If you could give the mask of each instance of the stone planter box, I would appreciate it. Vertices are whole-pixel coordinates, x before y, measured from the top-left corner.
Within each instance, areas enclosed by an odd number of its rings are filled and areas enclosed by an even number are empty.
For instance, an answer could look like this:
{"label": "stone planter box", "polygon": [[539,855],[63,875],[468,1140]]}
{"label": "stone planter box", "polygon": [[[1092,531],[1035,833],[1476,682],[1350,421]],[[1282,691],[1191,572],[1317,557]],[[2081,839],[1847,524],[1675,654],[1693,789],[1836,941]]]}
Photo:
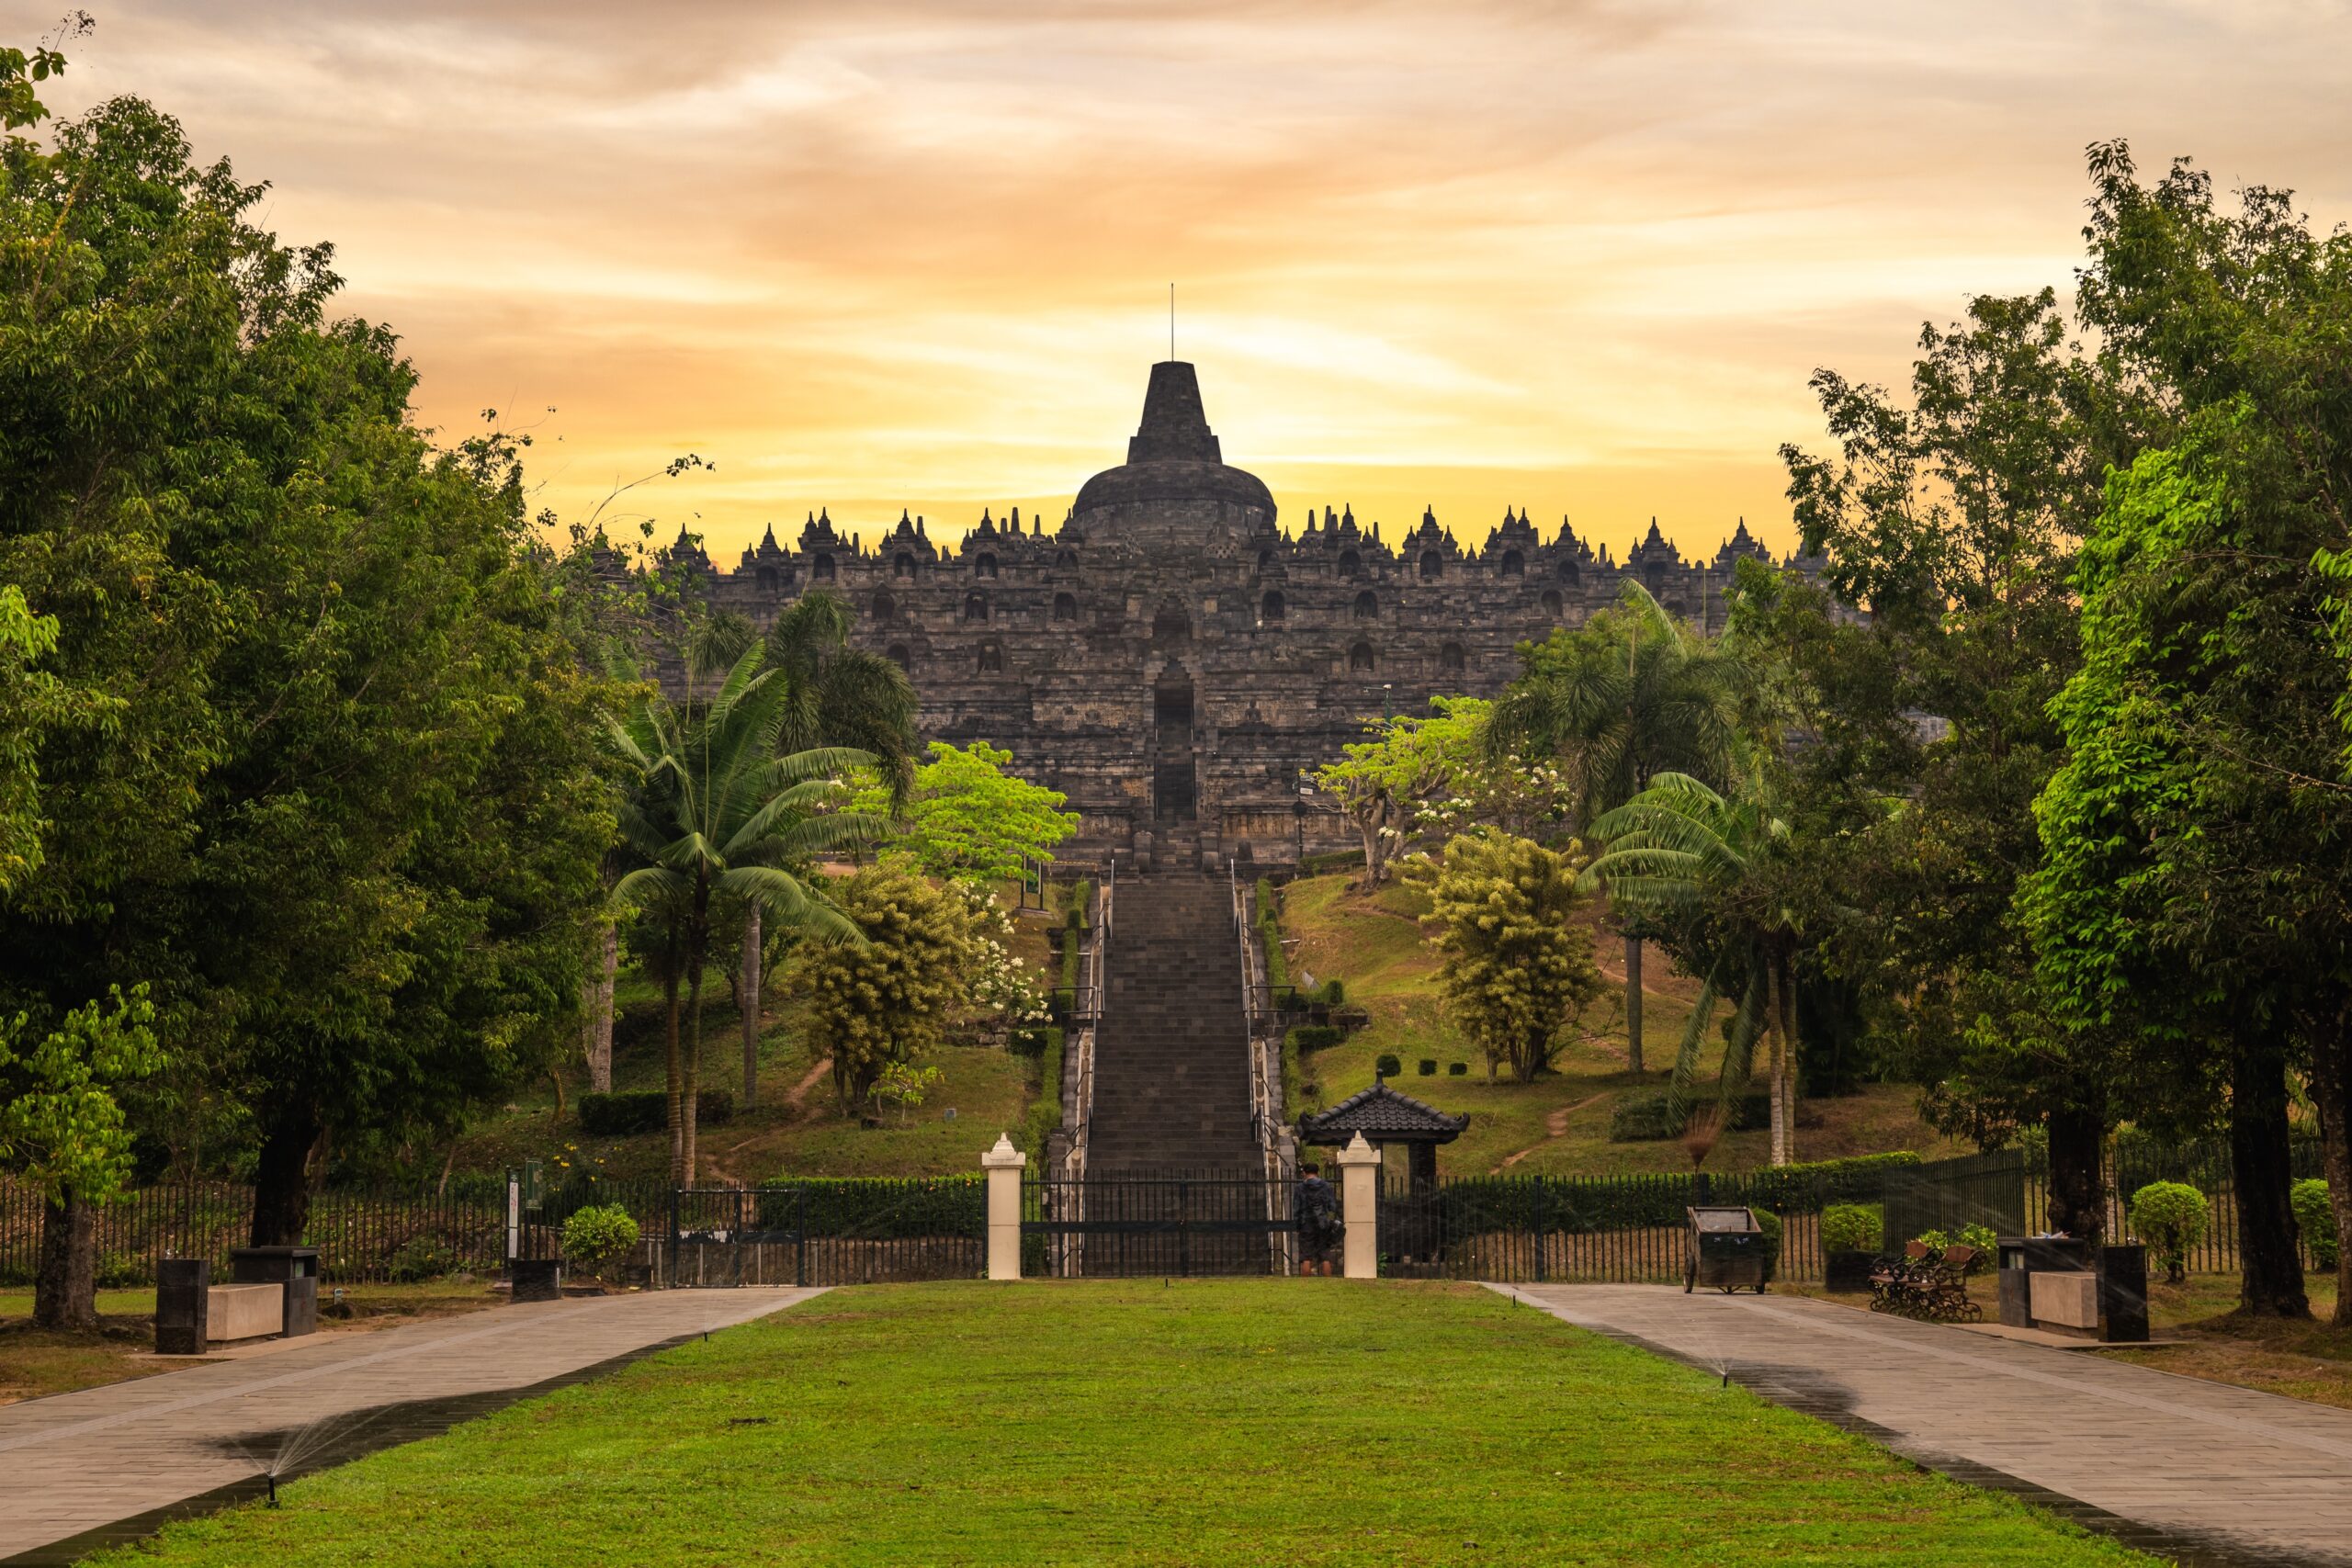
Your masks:
{"label": "stone planter box", "polygon": [[1871,1274],[1878,1260],[1879,1254],[1867,1250],[1838,1250],[1827,1252],[1825,1257],[1825,1289],[1831,1293],[1867,1293],[1871,1290]]}
{"label": "stone planter box", "polygon": [[515,1302],[548,1302],[562,1299],[562,1268],[560,1259],[515,1259],[511,1265],[512,1300]]}

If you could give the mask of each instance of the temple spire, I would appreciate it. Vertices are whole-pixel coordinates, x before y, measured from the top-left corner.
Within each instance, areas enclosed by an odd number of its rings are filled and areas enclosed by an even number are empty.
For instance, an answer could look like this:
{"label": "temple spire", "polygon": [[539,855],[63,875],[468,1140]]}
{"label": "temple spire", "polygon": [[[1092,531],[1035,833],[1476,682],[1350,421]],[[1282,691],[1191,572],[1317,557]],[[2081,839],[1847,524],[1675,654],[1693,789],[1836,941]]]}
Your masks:
{"label": "temple spire", "polygon": [[1162,461],[1222,462],[1220,446],[1205,418],[1193,365],[1173,359],[1152,366],[1142,420],[1136,436],[1131,439],[1127,458],[1129,465]]}

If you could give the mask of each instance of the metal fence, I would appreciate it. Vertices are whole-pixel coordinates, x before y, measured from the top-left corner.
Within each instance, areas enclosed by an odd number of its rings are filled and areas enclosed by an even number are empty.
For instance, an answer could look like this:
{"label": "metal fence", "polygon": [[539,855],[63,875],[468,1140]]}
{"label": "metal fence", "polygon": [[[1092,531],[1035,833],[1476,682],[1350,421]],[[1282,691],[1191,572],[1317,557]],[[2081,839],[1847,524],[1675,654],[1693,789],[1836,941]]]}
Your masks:
{"label": "metal fence", "polygon": [[1283,1274],[1292,1270],[1295,1180],[1246,1170],[1181,1175],[1094,1176],[1074,1180],[1046,1177],[1024,1179],[1022,1191],[1023,1273],[1028,1276],[1109,1278]]}
{"label": "metal fence", "polygon": [[[322,1275],[330,1283],[413,1282],[467,1270],[488,1275],[503,1268],[509,1246],[504,1178],[477,1174],[439,1191],[328,1189],[312,1195],[303,1241],[320,1250]],[[134,1189],[94,1208],[98,1282],[112,1289],[153,1285],[159,1260],[207,1258],[225,1275],[232,1251],[251,1240],[254,1194],[249,1184],[194,1180]],[[515,1213],[518,1256],[555,1256],[563,1219],[590,1202],[622,1205],[650,1235],[667,1213],[668,1184],[658,1180],[626,1182],[581,1178],[549,1185]],[[0,1181],[0,1285],[29,1282],[36,1268],[43,1207],[40,1194],[21,1182]]]}
{"label": "metal fence", "polygon": [[837,1285],[975,1278],[985,1274],[985,1178],[976,1176],[931,1179],[817,1179],[746,1188],[678,1190],[671,1193],[671,1210],[650,1249],[657,1282],[678,1287],[762,1285]]}

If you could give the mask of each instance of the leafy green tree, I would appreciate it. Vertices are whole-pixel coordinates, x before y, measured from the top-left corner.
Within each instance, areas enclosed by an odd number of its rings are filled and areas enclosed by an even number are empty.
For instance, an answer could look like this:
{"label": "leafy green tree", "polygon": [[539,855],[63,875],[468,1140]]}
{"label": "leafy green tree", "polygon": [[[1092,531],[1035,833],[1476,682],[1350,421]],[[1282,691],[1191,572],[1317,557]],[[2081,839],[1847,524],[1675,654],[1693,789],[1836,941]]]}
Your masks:
{"label": "leafy green tree", "polygon": [[1516,1080],[1524,1084],[1550,1066],[1577,1019],[1604,987],[1583,929],[1574,919],[1578,865],[1576,856],[1499,833],[1483,832],[1454,838],[1439,862],[1421,863],[1407,874],[1428,887],[1437,932],[1431,943],[1444,955],[1437,977],[1452,1016],[1486,1055],[1490,1079],[1498,1064],[1508,1064]]}
{"label": "leafy green tree", "polygon": [[[413,376],[384,330],[327,316],[336,284],[326,247],[289,250],[247,220],[263,190],[192,162],[177,125],[138,99],[120,98],[56,130],[49,149],[12,137],[0,156],[0,398],[13,412],[0,452],[0,571],[59,626],[44,664],[88,716],[44,734],[38,753],[42,815],[55,824],[41,874],[0,901],[0,998],[44,1030],[106,986],[149,979],[181,1077],[251,1108],[257,1242],[300,1240],[313,1182],[331,1154],[444,1129],[557,1048],[578,982],[577,922],[609,824],[592,778],[599,687],[582,677],[523,514],[514,445],[492,437],[440,452],[407,419]],[[159,1124],[160,1140],[184,1149],[195,1141]]]}
{"label": "leafy green tree", "polygon": [[[666,1048],[673,1180],[691,1186],[697,1164],[695,1100],[701,1072],[701,990],[717,916],[725,904],[755,904],[780,926],[853,944],[861,939],[855,925],[804,870],[819,854],[874,841],[888,832],[888,823],[862,813],[822,811],[848,771],[872,762],[868,754],[839,747],[778,754],[788,682],[762,667],[765,650],[755,645],[741,655],[706,709],[685,713],[657,694],[646,696],[611,729],[611,747],[628,773],[628,793],[619,816],[624,841],[636,864],[614,886],[616,902],[652,910],[665,934]],[[686,1033],[681,1041],[681,981]]]}
{"label": "leafy green tree", "polygon": [[151,1027],[155,1013],[142,986],[127,996],[115,988],[105,1009],[95,1001],[66,1014],[60,1026],[27,1049],[29,1018],[22,1013],[0,1026],[0,1158],[17,1167],[45,1202],[36,1282],[34,1322],[46,1328],[96,1328],[93,1206],[117,1194],[131,1169],[131,1137],[114,1090],[155,1070],[161,1059]]}
{"label": "leafy green tree", "polygon": [[43,735],[74,712],[70,692],[56,676],[31,667],[54,649],[58,637],[57,618],[33,614],[18,586],[0,583],[0,897],[21,886],[42,862],[39,743]]}
{"label": "leafy green tree", "polygon": [[867,1100],[889,1066],[913,1065],[938,1043],[945,1028],[966,1004],[975,937],[972,906],[959,892],[932,885],[899,863],[865,868],[834,885],[831,897],[840,911],[864,939],[862,942],[809,947],[800,956],[801,973],[811,993],[807,1028],[813,1048],[830,1057],[837,1097],[844,1112]]}
{"label": "leafy green tree", "polygon": [[[1747,670],[1714,643],[1675,620],[1640,584],[1626,582],[1622,604],[1525,652],[1525,671],[1495,705],[1487,739],[1495,751],[1557,759],[1580,830],[1588,830],[1601,815],[1633,798],[1655,775],[1670,771],[1721,784],[1730,781],[1745,746],[1753,712]],[[1623,920],[1625,958],[1625,1014],[1630,1069],[1644,1071],[1642,953],[1644,931]]]}
{"label": "leafy green tree", "polygon": [[[904,830],[895,845],[927,874],[986,887],[1020,877],[1027,860],[1050,860],[1052,849],[1077,830],[1077,815],[1062,809],[1068,796],[1006,772],[1013,754],[977,740],[963,750],[944,741],[930,744],[930,760],[915,770]],[[886,787],[878,783],[859,791],[857,805],[876,815],[890,808]]]}
{"label": "leafy green tree", "polygon": [[1675,1094],[1684,1100],[1693,1078],[1700,1044],[1720,996],[1739,998],[1726,1045],[1722,1090],[1727,1099],[1745,1086],[1755,1044],[1761,1039],[1767,1053],[1772,1165],[1791,1163],[1796,1092],[1793,1062],[1799,1048],[1794,985],[1799,957],[1815,936],[1815,897],[1791,828],[1755,784],[1729,799],[1686,774],[1657,774],[1639,795],[1595,821],[1594,830],[1607,848],[1585,874],[1595,884],[1606,882],[1616,898],[1662,922],[1704,921],[1713,953],[1673,1072]]}
{"label": "leafy green tree", "polygon": [[2031,944],[2010,911],[2018,886],[2041,862],[2030,804],[2064,756],[2064,741],[2047,706],[2076,663],[2076,601],[2069,581],[2077,547],[2098,514],[2105,468],[2128,460],[2154,415],[2143,390],[2071,344],[2053,293],[1971,299],[1959,323],[1923,327],[1905,398],[1822,369],[1813,378],[1836,456],[1782,447],[1804,547],[1824,556],[1826,580],[1839,599],[1871,611],[1867,625],[1843,622],[1819,590],[1744,575],[1732,637],[1763,650],[1783,671],[1777,695],[1808,745],[1790,760],[1798,825],[1832,862],[1830,877],[1858,917],[1840,923],[1822,958],[1871,998],[1873,1032],[1888,1067],[1926,1085],[1922,1110],[1940,1128],[1995,1146],[2038,1124],[2049,1137],[2054,1227],[2095,1235],[2104,1212],[2099,1170],[2109,1102],[2097,1043],[2058,1023],[2037,978]]}
{"label": "leafy green tree", "polygon": [[2352,792],[2346,784],[2341,558],[2348,544],[2343,454],[2352,448],[2352,395],[2340,345],[2352,313],[2352,236],[2315,237],[2285,192],[2248,186],[2233,213],[2216,207],[2210,178],[2183,161],[2144,187],[2125,147],[2092,149],[2093,203],[2079,308],[2117,363],[2162,399],[2175,433],[2110,479],[2098,528],[2082,551],[2083,664],[2053,706],[2071,750],[2036,807],[2047,863],[2025,897],[2048,984],[2075,1018],[2112,1031],[2120,1068],[2227,1114],[2245,1313],[2300,1316],[2308,1311],[2286,1157],[2290,1074],[2305,1071],[2334,1192],[2352,1187],[2346,1029],[2352,1019]]}

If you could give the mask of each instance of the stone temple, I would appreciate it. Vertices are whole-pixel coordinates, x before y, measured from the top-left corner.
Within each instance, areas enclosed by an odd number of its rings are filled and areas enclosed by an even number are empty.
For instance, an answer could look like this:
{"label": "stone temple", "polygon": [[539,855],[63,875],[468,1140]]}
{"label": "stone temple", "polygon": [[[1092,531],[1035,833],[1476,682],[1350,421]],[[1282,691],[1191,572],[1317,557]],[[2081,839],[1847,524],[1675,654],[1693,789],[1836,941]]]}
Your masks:
{"label": "stone temple", "polygon": [[1509,513],[1481,548],[1465,548],[1430,514],[1394,540],[1329,508],[1285,531],[1266,484],[1224,461],[1192,364],[1171,360],[1152,367],[1141,420],[1123,463],[1087,479],[1059,528],[987,515],[954,547],[931,542],[922,520],[905,517],[865,549],[823,514],[808,522],[792,549],[769,533],[725,572],[685,536],[670,555],[701,580],[712,603],[763,626],[801,593],[831,590],[858,611],[856,642],[902,664],[919,693],[924,740],[986,741],[1012,752],[1016,772],[1065,792],[1082,824],[1067,854],[1115,852],[1150,865],[1278,863],[1358,842],[1333,804],[1306,787],[1313,773],[1384,715],[1424,713],[1432,695],[1497,694],[1519,671],[1515,649],[1614,603],[1626,578],[1641,581],[1666,607],[1702,626],[1721,622],[1724,590],[1740,556],[1771,560],[1742,526],[1709,560],[1686,560],[1657,527],[1620,562],[1563,528],[1547,543],[1523,512]]}

